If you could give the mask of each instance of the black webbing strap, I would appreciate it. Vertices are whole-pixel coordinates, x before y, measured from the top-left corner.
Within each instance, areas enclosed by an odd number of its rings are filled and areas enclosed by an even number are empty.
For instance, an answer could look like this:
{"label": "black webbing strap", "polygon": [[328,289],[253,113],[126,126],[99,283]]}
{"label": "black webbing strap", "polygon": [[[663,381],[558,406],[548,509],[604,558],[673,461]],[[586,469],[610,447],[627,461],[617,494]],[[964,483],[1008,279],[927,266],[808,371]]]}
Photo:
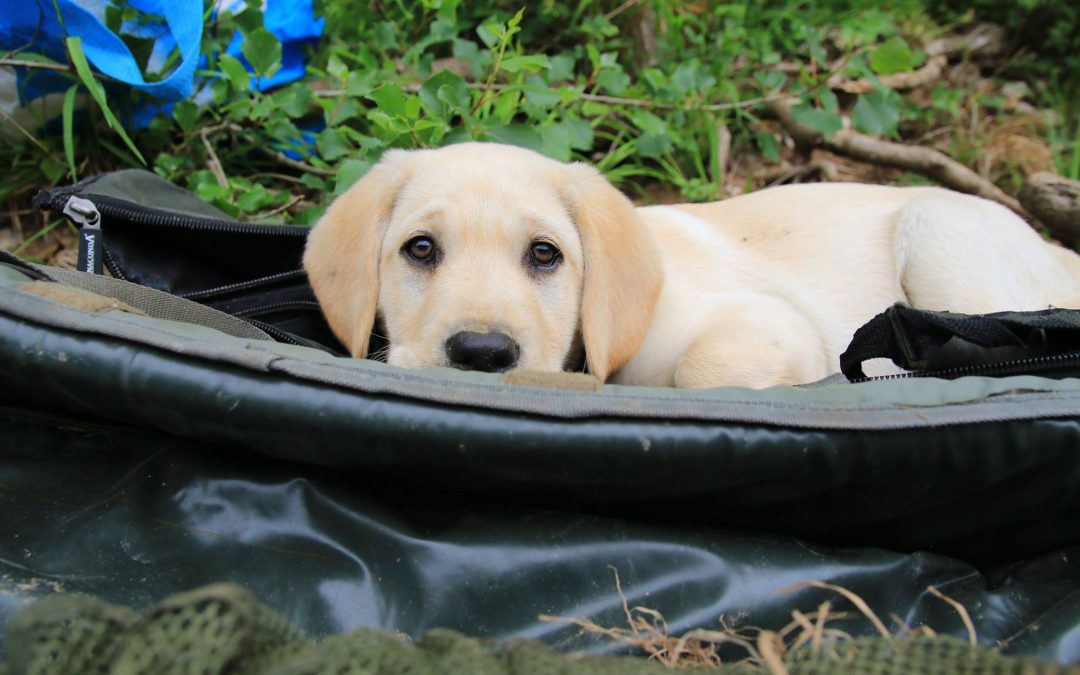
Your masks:
{"label": "black webbing strap", "polygon": [[1036,357],[1068,353],[1080,349],[1080,310],[1052,309],[1029,312],[1004,312],[982,315],[973,315],[919,310],[897,303],[856,331],[848,348],[840,357],[841,370],[849,380],[865,378],[862,367],[864,361],[876,358],[888,358],[905,370],[916,371],[942,368],[956,365],[959,357],[965,366],[980,362],[989,363],[1001,360],[1007,354],[1010,359]]}

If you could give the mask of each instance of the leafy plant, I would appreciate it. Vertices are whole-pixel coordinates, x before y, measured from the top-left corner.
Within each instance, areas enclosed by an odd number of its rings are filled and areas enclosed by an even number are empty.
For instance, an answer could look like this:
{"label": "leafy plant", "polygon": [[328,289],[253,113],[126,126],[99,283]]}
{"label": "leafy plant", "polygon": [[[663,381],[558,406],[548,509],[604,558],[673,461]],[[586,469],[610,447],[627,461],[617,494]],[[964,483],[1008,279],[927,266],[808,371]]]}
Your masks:
{"label": "leafy plant", "polygon": [[[29,133],[0,151],[7,176],[0,198],[25,198],[36,187],[143,162],[237,218],[312,223],[330,199],[361,177],[387,148],[434,147],[469,140],[520,144],[562,161],[587,160],[626,189],[648,198],[672,189],[687,200],[716,199],[755,183],[756,173],[790,158],[791,151],[763,115],[763,102],[780,96],[799,99],[792,113],[799,122],[829,137],[848,125],[861,132],[900,140],[947,139],[959,156],[973,163],[980,154],[962,138],[937,132],[996,109],[991,96],[939,82],[920,103],[889,87],[890,77],[923,67],[925,40],[979,17],[944,13],[924,0],[904,0],[883,7],[858,0],[679,3],[670,1],[579,0],[575,3],[437,0],[321,0],[315,10],[326,19],[327,35],[309,48],[306,78],[266,92],[261,85],[279,69],[283,47],[266,27],[256,2],[237,14],[207,10],[198,98],[146,111],[146,99],[101,81],[89,68],[76,37],[68,40],[71,82],[64,94],[58,135]],[[1054,86],[1031,85],[1043,104],[1056,111],[1045,133],[1062,173],[1080,175],[1080,134],[1073,99],[1051,93],[1075,91],[1075,76],[1064,70]],[[152,20],[123,5],[106,10],[111,27]],[[124,37],[145,68],[149,44]],[[237,30],[245,38],[239,58],[225,52]],[[836,80],[870,83],[853,94],[836,88]],[[734,178],[726,165],[732,157],[743,166]],[[141,109],[145,118],[138,129],[130,123]]]}

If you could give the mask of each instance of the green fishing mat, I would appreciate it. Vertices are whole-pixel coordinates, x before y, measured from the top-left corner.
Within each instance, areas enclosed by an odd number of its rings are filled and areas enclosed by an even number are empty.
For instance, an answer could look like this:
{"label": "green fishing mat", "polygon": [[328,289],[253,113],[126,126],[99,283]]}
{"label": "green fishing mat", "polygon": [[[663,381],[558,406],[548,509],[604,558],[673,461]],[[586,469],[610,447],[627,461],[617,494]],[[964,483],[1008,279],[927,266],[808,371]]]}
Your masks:
{"label": "green fishing mat", "polygon": [[656,646],[653,660],[621,656],[560,655],[535,640],[482,641],[445,629],[431,629],[414,641],[396,632],[366,628],[316,642],[239,587],[216,585],[169,597],[141,616],[130,608],[111,605],[93,597],[70,594],[53,596],[23,611],[11,623],[7,672],[13,675],[43,675],[56,672],[99,673],[103,675],[488,675],[650,675],[672,672],[666,659],[683,655],[682,665],[705,666],[709,672],[733,675],[976,675],[1063,675],[1080,673],[1080,667],[1067,668],[1037,659],[1003,656],[995,650],[951,638],[924,635],[851,638],[828,635],[796,641],[767,643],[730,634],[732,640],[746,642],[746,657],[725,662],[710,651],[708,659],[691,660],[699,644],[673,641]]}
{"label": "green fishing mat", "polygon": [[[61,209],[82,198],[86,272],[40,267],[0,254],[0,663],[28,658],[21,620],[41,602],[87,595],[127,610],[100,610],[125,626],[169,596],[223,581],[241,585],[303,639],[323,646],[365,628],[405,635],[420,654],[435,629],[455,630],[506,669],[504,644],[539,639],[552,659],[574,651],[596,656],[633,649],[547,615],[627,627],[626,607],[660,613],[669,634],[760,627],[776,631],[828,601],[845,614],[828,624],[853,638],[835,649],[852,649],[879,632],[845,598],[811,580],[850,590],[874,610],[893,633],[914,635],[924,625],[946,640],[926,642],[946,652],[970,638],[1005,655],[1067,665],[1080,661],[1080,388],[1071,315],[1045,314],[1026,324],[1009,315],[992,330],[964,319],[932,320],[897,310],[872,332],[886,336],[887,351],[858,350],[868,357],[904,353],[933,365],[933,376],[851,383],[841,375],[813,386],[689,391],[603,385],[585,375],[405,370],[374,361],[345,358],[327,334],[298,265],[303,232],[239,224],[148,174],[123,172],[43,195],[41,205]],[[924,351],[937,346],[964,356],[958,368]],[[980,365],[979,349],[1007,354],[1007,364]],[[746,656],[737,644],[721,647],[725,659]],[[96,260],[113,276],[93,274]]]}

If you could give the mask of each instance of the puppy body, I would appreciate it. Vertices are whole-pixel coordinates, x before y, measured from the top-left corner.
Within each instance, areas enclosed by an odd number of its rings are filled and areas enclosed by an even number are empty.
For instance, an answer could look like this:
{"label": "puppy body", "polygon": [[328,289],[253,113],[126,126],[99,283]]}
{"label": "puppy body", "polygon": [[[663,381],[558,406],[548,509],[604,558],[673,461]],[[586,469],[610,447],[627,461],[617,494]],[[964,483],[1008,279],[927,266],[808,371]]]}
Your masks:
{"label": "puppy body", "polygon": [[[1080,296],[1080,256],[1045,242],[1010,210],[985,200],[934,188],[900,188],[845,184],[796,185],[770,189],[710,204],[635,208],[591,167],[558,163],[529,151],[507,146],[470,143],[434,150],[391,153],[330,207],[311,235],[303,262],[331,326],[355,356],[364,357],[376,315],[381,316],[390,344],[388,363],[410,367],[456,365],[447,357],[449,339],[463,331],[495,331],[512,339],[519,351],[515,366],[556,371],[573,361],[575,346],[583,344],[590,373],[618,383],[660,386],[764,386],[814,381],[838,369],[838,359],[857,327],[898,300],[921,308],[973,313],[1069,306]],[[548,267],[530,262],[530,247],[539,242],[558,247],[558,264]],[[408,252],[418,236],[433,242],[433,257],[420,263]]]}
{"label": "puppy body", "polygon": [[926,309],[978,313],[1007,310],[1032,310],[1076,302],[1080,256],[1046,243],[1019,218],[996,203],[936,188],[903,188],[850,184],[806,184],[775,188],[710,204],[640,208],[664,258],[665,282],[650,327],[637,354],[612,377],[615,383],[688,386],[791,384],[812,381],[837,370],[838,362],[855,329],[896,301]]}

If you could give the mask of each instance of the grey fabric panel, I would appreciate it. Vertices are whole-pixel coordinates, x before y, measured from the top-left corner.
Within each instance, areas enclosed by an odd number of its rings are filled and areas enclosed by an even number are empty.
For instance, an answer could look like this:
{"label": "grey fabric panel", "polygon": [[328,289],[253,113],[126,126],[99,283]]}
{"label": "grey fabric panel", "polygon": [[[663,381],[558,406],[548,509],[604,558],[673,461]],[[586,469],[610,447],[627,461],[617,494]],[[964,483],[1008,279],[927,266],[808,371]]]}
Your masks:
{"label": "grey fabric panel", "polygon": [[272,340],[266,333],[247,322],[218,310],[160,291],[118,279],[90,274],[61,268],[36,265],[37,269],[54,281],[119,300],[155,318],[206,326],[234,337],[259,340]]}
{"label": "grey fabric panel", "polygon": [[141,169],[127,169],[106,174],[78,188],[77,195],[99,195],[109,197],[172,214],[219,220],[234,220],[226,214],[188,191],[157,175]]}
{"label": "grey fabric panel", "polygon": [[919,379],[819,386],[814,388],[778,387],[762,390],[731,388],[684,390],[606,385],[600,393],[505,385],[497,375],[440,369],[409,370],[371,361],[333,357],[320,351],[262,340],[238,339],[206,327],[114,312],[101,315],[87,314],[13,289],[27,277],[11,269],[0,277],[0,312],[52,327],[114,337],[199,358],[277,373],[288,377],[373,394],[411,398],[436,403],[565,418],[611,417],[676,419],[769,424],[801,428],[832,429],[874,429],[921,428],[949,424],[1075,416],[1080,415],[1080,379],[1054,380],[1029,376],[1003,378]]}

